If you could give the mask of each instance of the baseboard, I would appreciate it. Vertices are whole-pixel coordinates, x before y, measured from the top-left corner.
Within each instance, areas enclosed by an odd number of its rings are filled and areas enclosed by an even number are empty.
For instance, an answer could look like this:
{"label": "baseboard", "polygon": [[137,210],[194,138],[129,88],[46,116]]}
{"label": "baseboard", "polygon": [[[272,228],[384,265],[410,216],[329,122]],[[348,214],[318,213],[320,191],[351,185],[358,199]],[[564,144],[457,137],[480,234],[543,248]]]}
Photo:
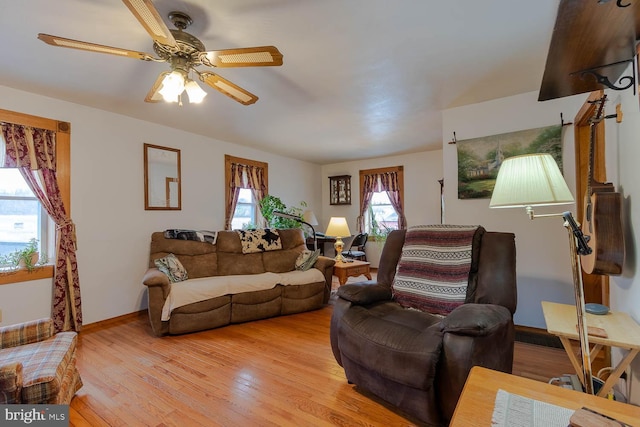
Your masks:
{"label": "baseboard", "polygon": [[519,325],[515,325],[515,340],[519,342],[555,348],[563,348],[562,344],[559,339],[559,338],[549,333],[544,329]]}
{"label": "baseboard", "polygon": [[90,333],[96,330],[104,329],[115,324],[126,322],[139,317],[147,315],[147,310],[145,309],[139,311],[130,313],[112,318],[107,319],[92,323],[88,324],[82,326],[81,333],[82,334]]}

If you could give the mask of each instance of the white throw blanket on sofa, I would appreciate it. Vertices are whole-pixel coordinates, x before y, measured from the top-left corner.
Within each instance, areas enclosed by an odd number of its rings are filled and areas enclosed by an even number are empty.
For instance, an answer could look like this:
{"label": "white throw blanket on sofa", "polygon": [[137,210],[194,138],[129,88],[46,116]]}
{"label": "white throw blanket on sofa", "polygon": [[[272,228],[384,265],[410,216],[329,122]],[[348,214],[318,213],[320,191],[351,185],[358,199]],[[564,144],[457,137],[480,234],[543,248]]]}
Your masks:
{"label": "white throw blanket on sofa", "polygon": [[243,275],[214,276],[187,280],[171,284],[171,289],[163,307],[161,321],[168,321],[172,310],[185,305],[210,299],[224,295],[270,289],[278,285],[299,285],[325,281],[324,276],[320,270],[312,268],[306,271],[300,271],[296,270],[284,273],[274,273],[268,272],[259,274]]}

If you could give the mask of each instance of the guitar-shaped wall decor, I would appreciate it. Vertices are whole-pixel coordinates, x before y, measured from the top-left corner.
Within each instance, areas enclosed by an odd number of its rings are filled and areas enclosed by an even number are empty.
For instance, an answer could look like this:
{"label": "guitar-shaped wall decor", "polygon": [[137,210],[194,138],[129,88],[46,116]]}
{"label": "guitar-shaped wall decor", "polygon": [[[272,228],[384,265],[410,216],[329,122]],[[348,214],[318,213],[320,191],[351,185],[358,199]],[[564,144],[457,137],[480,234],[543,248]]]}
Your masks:
{"label": "guitar-shaped wall decor", "polygon": [[[590,137],[587,188],[585,195],[584,219],[582,223],[582,232],[587,237],[588,243],[592,250],[589,254],[581,255],[581,262],[583,270],[588,274],[615,275],[621,274],[625,255],[624,236],[622,228],[622,198],[620,193],[616,192],[612,183],[598,182],[594,178],[596,128],[599,122],[603,120],[603,113],[606,96],[605,94],[601,99],[595,102],[599,104],[596,112],[590,122]],[[622,114],[618,109],[617,114]]]}

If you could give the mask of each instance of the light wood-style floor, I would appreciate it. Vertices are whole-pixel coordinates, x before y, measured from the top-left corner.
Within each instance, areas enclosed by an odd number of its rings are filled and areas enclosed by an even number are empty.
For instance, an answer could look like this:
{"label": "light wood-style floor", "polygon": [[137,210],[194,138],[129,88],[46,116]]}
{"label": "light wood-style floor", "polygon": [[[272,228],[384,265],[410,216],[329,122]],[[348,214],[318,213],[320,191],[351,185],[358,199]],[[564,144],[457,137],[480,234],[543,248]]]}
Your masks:
{"label": "light wood-style floor", "polygon": [[[332,309],[330,305],[319,310],[225,327],[187,335],[158,338],[153,336],[145,313],[135,314],[89,326],[80,334],[78,365],[84,385],[70,404],[71,426],[407,426],[416,424],[380,401],[348,384],[341,368],[335,361],[329,343],[329,326]],[[541,381],[573,371],[564,350],[516,343],[514,373]]]}

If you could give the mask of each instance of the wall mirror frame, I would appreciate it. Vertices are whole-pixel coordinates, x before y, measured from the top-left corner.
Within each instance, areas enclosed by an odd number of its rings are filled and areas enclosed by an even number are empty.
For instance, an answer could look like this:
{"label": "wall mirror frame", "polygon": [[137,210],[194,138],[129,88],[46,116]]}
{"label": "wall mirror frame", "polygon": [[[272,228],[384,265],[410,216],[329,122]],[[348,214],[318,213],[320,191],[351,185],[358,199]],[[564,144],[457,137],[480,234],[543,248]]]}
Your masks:
{"label": "wall mirror frame", "polygon": [[145,210],[181,210],[181,166],[180,149],[159,146],[145,143],[144,146],[144,181],[145,203]]}

